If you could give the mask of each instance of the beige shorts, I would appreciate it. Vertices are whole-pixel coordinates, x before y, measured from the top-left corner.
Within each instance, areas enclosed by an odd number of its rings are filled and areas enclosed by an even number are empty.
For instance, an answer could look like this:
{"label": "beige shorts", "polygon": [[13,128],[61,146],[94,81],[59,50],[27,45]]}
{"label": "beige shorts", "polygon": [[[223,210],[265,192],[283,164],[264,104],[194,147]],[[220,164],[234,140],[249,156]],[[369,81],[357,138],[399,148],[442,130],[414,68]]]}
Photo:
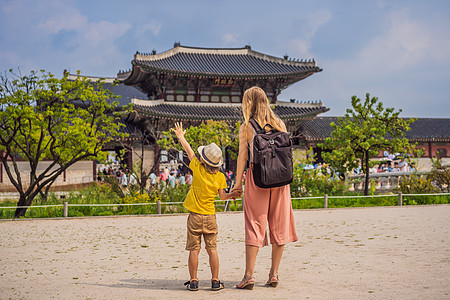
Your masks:
{"label": "beige shorts", "polygon": [[190,213],[187,220],[187,237],[186,250],[190,251],[195,250],[199,250],[201,247],[201,237],[203,234],[206,249],[217,249],[217,239],[218,229],[215,215],[204,215],[191,212]]}

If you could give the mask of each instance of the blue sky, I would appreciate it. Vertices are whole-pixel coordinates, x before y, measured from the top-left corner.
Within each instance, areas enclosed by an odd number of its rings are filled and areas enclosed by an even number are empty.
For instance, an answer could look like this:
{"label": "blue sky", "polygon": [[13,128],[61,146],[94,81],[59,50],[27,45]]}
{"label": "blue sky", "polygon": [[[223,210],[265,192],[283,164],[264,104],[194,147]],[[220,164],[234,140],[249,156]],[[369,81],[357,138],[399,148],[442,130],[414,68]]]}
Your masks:
{"label": "blue sky", "polygon": [[309,101],[320,100],[332,110],[324,115],[343,115],[353,95],[364,98],[367,91],[388,106],[403,110],[401,117],[450,117],[450,0],[427,0],[384,0],[260,1],[231,0],[223,1],[100,1],[41,0],[37,1],[1,0],[0,5],[0,71],[19,68],[23,74],[33,70],[44,69],[60,76],[65,68],[71,71],[81,70],[83,74],[112,77],[121,69],[130,69],[134,52],[149,52],[154,48],[158,53],[172,48],[175,41],[187,46],[208,47],[242,47],[248,44],[256,51],[280,57],[286,54],[294,58],[310,59],[314,58],[323,71],[293,85],[282,92],[278,99],[284,100],[295,99]]}

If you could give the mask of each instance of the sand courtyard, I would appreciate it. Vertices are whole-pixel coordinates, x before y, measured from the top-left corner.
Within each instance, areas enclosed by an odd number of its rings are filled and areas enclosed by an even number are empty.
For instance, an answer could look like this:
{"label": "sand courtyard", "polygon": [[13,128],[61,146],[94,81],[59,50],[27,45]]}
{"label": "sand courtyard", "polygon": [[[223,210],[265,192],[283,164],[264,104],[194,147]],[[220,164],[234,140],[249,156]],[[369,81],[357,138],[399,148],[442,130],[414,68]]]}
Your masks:
{"label": "sand courtyard", "polygon": [[185,238],[186,215],[73,218],[65,219],[0,221],[0,299],[208,299],[212,298],[231,299],[450,299],[450,205],[386,207],[307,210],[295,210],[295,217],[299,241],[286,246],[280,269],[280,284],[276,289],[264,287],[270,267],[270,247],[262,248],[258,256],[255,272],[256,284],[252,291],[234,289],[245,271],[243,212],[217,214],[219,229],[218,246],[220,261],[220,279],[225,282],[225,290],[214,292],[210,290],[210,275],[206,251],[201,251],[199,268],[200,290],[196,292],[187,291],[183,285],[188,278]]}

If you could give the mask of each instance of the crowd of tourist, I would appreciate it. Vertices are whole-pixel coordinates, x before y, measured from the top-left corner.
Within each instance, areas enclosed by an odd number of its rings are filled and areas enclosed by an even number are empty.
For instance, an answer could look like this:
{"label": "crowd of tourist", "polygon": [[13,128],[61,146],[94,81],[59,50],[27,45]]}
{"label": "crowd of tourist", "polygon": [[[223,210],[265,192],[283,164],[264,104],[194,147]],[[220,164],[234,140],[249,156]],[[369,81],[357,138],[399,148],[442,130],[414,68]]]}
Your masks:
{"label": "crowd of tourist", "polygon": [[[163,184],[165,187],[174,188],[178,185],[191,185],[193,178],[192,172],[188,169],[184,171],[181,164],[178,168],[163,168],[157,175],[154,171],[149,174],[147,185],[152,186]],[[138,183],[135,174],[129,171],[129,169],[120,167],[105,167],[97,171],[97,181],[104,181],[106,177],[114,177],[123,188],[126,188],[130,185],[134,185]],[[231,170],[225,170],[224,172],[228,185],[230,186],[232,178],[234,174]]]}
{"label": "crowd of tourist", "polygon": [[[414,162],[409,163],[403,158],[399,160],[401,161],[394,161],[394,162],[390,160],[382,161],[377,165],[374,166],[369,170],[370,174],[380,173],[391,172],[412,172],[416,171],[416,167]],[[354,174],[358,175],[363,173],[359,164],[358,167],[354,169]]]}

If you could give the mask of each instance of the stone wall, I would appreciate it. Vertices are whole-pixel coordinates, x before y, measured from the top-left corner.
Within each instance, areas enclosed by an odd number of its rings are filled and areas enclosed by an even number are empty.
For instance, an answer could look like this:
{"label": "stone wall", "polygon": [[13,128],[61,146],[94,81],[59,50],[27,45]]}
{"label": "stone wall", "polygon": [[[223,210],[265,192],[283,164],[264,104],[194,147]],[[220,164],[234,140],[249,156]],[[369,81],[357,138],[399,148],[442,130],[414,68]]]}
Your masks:
{"label": "stone wall", "polygon": [[[55,186],[60,185],[70,185],[88,183],[94,181],[93,175],[94,165],[94,161],[82,161],[76,163],[67,169],[64,173],[59,176],[53,185]],[[24,185],[28,185],[30,181],[30,177],[29,177],[31,169],[27,161],[21,161],[17,163],[20,171],[20,176]],[[0,189],[3,189],[13,187],[13,186],[2,164],[0,168],[2,168],[1,172],[0,181]],[[50,165],[50,161],[41,161],[39,164],[37,173],[39,174],[43,171]],[[9,164],[10,168],[12,165],[10,162]],[[15,178],[16,178],[15,173],[13,173]]]}

